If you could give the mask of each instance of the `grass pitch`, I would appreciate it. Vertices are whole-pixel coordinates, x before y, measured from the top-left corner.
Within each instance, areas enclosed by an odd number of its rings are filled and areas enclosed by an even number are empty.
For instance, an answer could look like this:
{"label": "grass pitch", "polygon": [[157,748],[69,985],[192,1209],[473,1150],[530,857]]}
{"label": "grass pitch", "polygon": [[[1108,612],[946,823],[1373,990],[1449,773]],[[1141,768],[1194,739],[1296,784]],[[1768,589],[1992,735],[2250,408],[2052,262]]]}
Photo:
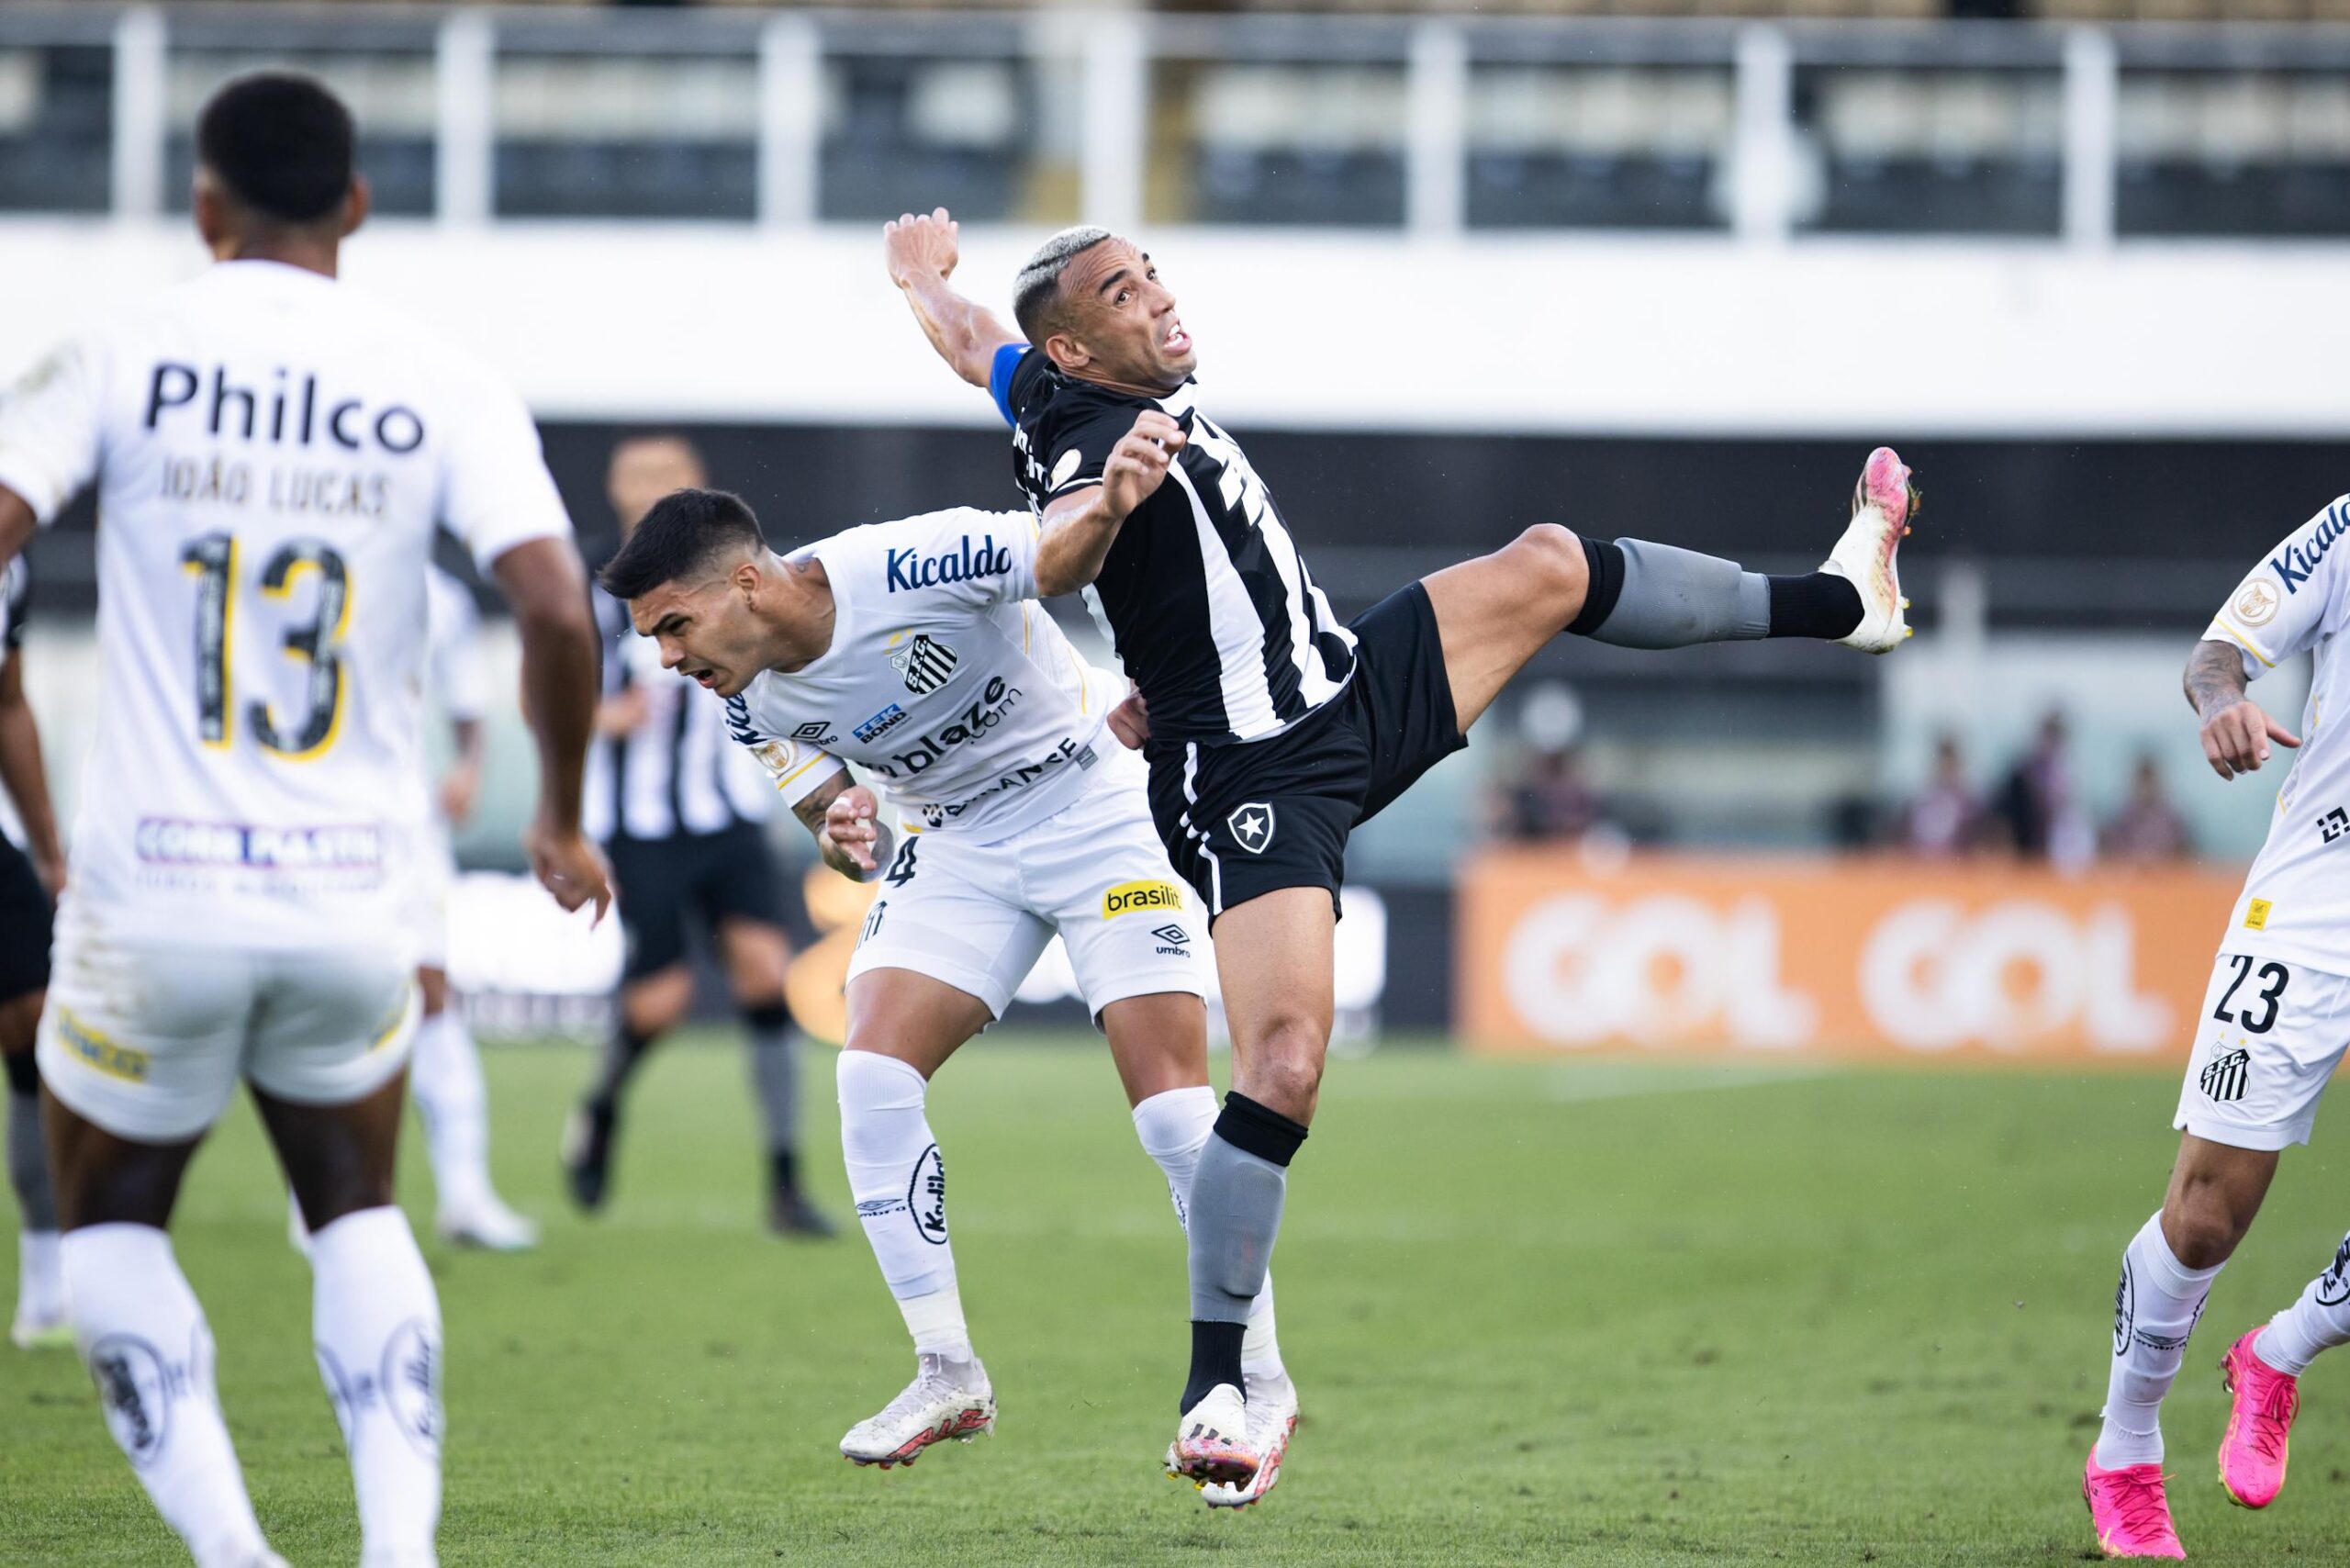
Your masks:
{"label": "grass pitch", "polygon": [[[447,1314],[450,1421],[445,1564],[1105,1563],[2062,1563],[2090,1547],[2076,1481],[2101,1396],[2119,1249],[2160,1197],[2175,1079],[1882,1072],[1812,1076],[1608,1063],[1495,1063],[1400,1047],[1333,1067],[1275,1263],[1284,1342],[1306,1409],[1283,1485],[1262,1508],[1214,1517],[1157,1471],[1185,1359],[1185,1297],[1175,1221],[1099,1048],[990,1037],[968,1049],[934,1092],[966,1302],[1003,1409],[998,1435],[885,1474],[845,1464],[834,1444],[910,1373],[904,1337],[862,1240],[783,1245],[756,1229],[756,1165],[739,1055],[716,1047],[668,1050],[644,1074],[606,1218],[582,1224],[558,1198],[555,1129],[587,1064],[577,1051],[513,1048],[489,1054],[502,1185],[547,1224],[544,1249],[521,1260],[456,1253],[427,1238]],[[295,1564],[351,1563],[358,1551],[346,1470],[309,1355],[308,1271],[285,1245],[283,1201],[252,1114],[241,1107],[198,1161],[179,1217],[179,1253],[215,1325],[224,1399],[264,1528]],[[2227,1507],[2211,1474],[2225,1406],[2212,1366],[2234,1333],[2285,1302],[2332,1254],[2350,1210],[2324,1145],[2289,1157],[2266,1216],[2216,1292],[2167,1417],[2177,1513],[2194,1560],[2212,1565],[2350,1561],[2350,1360],[2314,1371],[2286,1497],[2261,1516]],[[0,1562],[52,1565],[184,1562],[108,1439],[75,1363],[0,1350]],[[828,1208],[846,1219],[822,1052],[811,1063],[811,1164]],[[410,1148],[403,1190],[422,1229],[431,1211],[420,1148]]]}

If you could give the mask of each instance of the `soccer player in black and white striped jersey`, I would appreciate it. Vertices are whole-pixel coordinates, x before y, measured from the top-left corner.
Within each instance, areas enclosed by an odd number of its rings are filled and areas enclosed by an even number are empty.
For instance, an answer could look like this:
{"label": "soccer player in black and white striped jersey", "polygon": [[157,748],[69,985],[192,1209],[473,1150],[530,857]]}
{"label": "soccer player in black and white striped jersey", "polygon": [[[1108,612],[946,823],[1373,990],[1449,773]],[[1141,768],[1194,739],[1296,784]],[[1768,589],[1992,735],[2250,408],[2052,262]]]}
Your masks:
{"label": "soccer player in black and white striped jersey", "polygon": [[[648,642],[634,635],[625,607],[598,588],[596,614],[605,640],[604,686],[584,790],[583,820],[611,861],[626,952],[613,1029],[593,1081],[567,1127],[562,1157],[572,1198],[592,1213],[606,1202],[623,1096],[649,1048],[686,1019],[696,984],[685,941],[688,921],[699,924],[725,973],[746,1032],[767,1159],[767,1223],[777,1234],[829,1237],[832,1224],[805,1198],[798,1161],[798,1059],[785,990],[789,947],[781,923],[781,885],[765,828],[773,793],[727,732],[725,705],[660,666]],[[624,539],[660,497],[707,483],[699,454],[681,436],[644,434],[621,441],[611,454],[606,487]]]}
{"label": "soccer player in black and white striped jersey", "polygon": [[1507,678],[1562,631],[1642,649],[1778,636],[1818,638],[1883,654],[1908,635],[1894,560],[1915,504],[1907,469],[1888,448],[1871,454],[1855,491],[1850,524],[1818,573],[1770,578],[1718,558],[1634,539],[1602,543],[1543,521],[1500,550],[1408,585],[1350,623],[1338,622],[1302,560],[1270,493],[1237,442],[1198,407],[1193,342],[1152,259],[1133,243],[1099,228],[1065,230],[1035,253],[1014,282],[1015,330],[952,289],[957,228],[944,209],[885,226],[886,263],[934,346],[963,379],[988,389],[1013,432],[1015,474],[1043,528],[1036,582],[1044,595],[1080,590],[1110,632],[1146,711],[1154,815],[1173,863],[1207,902],[1233,1045],[1234,1083],[1193,1179],[1190,1238],[1194,1353],[1169,1469],[1201,1483],[1247,1481],[1266,1441],[1246,1407],[1240,1338],[1279,1226],[1289,1165],[1312,1119],[1331,1026],[1334,933],[1347,835],[1455,749]]}

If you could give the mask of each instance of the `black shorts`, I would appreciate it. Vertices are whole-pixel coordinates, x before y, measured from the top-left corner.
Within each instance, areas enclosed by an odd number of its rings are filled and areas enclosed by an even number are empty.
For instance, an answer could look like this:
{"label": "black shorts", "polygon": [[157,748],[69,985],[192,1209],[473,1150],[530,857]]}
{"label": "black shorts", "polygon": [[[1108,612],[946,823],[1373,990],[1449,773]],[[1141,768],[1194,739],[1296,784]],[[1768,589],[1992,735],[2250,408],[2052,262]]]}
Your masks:
{"label": "black shorts", "polygon": [[1151,743],[1149,789],[1154,819],[1175,868],[1202,895],[1213,920],[1226,909],[1269,892],[1293,887],[1326,888],[1337,904],[1348,838],[1355,826],[1374,817],[1434,765],[1468,744],[1458,727],[1436,619],[1425,588],[1416,582],[1391,595],[1352,622],[1358,665],[1345,691],[1286,733],[1248,743]]}
{"label": "black shorts", "polygon": [[0,834],[0,1002],[47,989],[50,973],[52,904],[28,857],[11,842]]}
{"label": "black shorts", "polygon": [[617,834],[604,845],[617,885],[617,908],[625,941],[623,980],[632,981],[677,965],[686,958],[686,924],[689,911],[711,932],[724,919],[736,918],[780,926],[783,921],[776,867],[763,830],[755,823],[739,823],[715,833],[643,840]]}

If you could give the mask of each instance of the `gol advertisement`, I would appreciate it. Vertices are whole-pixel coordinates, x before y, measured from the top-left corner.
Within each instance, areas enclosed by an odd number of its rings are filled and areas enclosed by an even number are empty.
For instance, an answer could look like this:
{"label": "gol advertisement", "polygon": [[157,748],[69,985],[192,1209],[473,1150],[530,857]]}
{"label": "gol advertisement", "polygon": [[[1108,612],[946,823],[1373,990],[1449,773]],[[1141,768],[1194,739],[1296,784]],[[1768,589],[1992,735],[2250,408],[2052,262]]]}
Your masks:
{"label": "gol advertisement", "polygon": [[2098,870],[2077,879],[2010,865],[1944,866],[1892,859],[1820,860],[1639,856],[1610,870],[1594,870],[1572,849],[1487,851],[1463,868],[1457,929],[1458,1028],[1471,1048],[1493,1051],[1611,1047],[1889,1058],[1964,1058],[2027,1061],[2182,1059],[2242,876],[2217,868]]}

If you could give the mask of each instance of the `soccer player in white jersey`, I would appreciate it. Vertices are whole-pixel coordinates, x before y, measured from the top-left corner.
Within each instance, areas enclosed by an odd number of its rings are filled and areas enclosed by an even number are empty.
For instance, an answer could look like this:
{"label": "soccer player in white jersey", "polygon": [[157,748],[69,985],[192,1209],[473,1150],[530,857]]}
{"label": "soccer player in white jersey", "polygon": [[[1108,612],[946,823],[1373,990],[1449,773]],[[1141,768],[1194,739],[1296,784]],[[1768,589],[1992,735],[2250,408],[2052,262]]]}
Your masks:
{"label": "soccer player in white jersey", "polygon": [[[858,1215],[916,1345],[917,1377],[896,1399],[842,1439],[843,1453],[860,1463],[910,1463],[928,1444],[990,1429],[996,1404],[964,1318],[948,1238],[945,1166],[923,1112],[928,1081],[955,1050],[997,1018],[1057,931],[1064,942],[1088,1007],[1107,1036],[1143,1146],[1165,1173],[1180,1217],[1216,1110],[1206,1072],[1203,924],[1152,830],[1140,765],[1104,728],[1125,689],[1080,657],[1034,598],[1037,531],[1029,517],[957,510],[850,530],[779,559],[738,497],[687,488],[658,501],[599,577],[672,668],[726,698],[732,729],[766,767],[832,867],[855,879],[881,878],[847,974],[848,1038],[837,1069],[845,1159]],[[1246,1506],[1271,1488],[1296,1417],[1296,1394],[1278,1356],[1269,1282],[1253,1302],[1243,1352],[1262,1465],[1247,1484],[1210,1488],[1211,1506]],[[901,823],[893,851],[870,790],[852,782],[848,762],[878,779]]]}
{"label": "soccer player in white jersey", "polygon": [[403,1074],[417,1016],[412,868],[426,808],[418,704],[429,551],[436,519],[466,542],[514,605],[523,645],[523,708],[537,735],[542,794],[525,841],[539,878],[567,908],[610,897],[600,860],[578,832],[578,782],[593,707],[595,644],[580,562],[528,413],[510,391],[407,319],[336,282],[340,243],[367,210],[347,110],[309,78],[263,73],[222,87],[198,118],[193,214],[216,265],[70,342],[39,364],[0,404],[0,559],[12,555],[85,484],[96,484],[101,687],[38,1050],[72,1322],[111,1430],[154,1503],[204,1568],[275,1564],[249,1499],[215,1392],[211,1335],[165,1231],[188,1159],[243,1079],[313,1233],[314,1344],[353,1475],[365,1568],[424,1568],[433,1562],[440,1491],[442,1327],[433,1282],[392,1193]]}
{"label": "soccer player in white jersey", "polygon": [[[2350,696],[2343,635],[2350,607],[2350,497],[2341,498],[2288,535],[2245,577],[2218,611],[2190,656],[2184,680],[2209,763],[2223,780],[2259,770],[2277,745],[2304,748],[2280,789],[2271,829],[2231,913],[2200,1014],[2174,1124],[2184,1135],[2162,1207],[2128,1243],[2117,1287],[2107,1404],[2082,1483],[2100,1549],[2112,1557],[2184,1558],[2165,1496],[2159,1412],[2216,1276],[2252,1226],[2286,1147],[2308,1142],[2320,1099],[2350,1038],[2350,753],[2339,714]],[[2272,1502],[2285,1480],[2288,1436],[2299,1406],[2297,1378],[2322,1350],[2350,1341],[2350,1238],[2293,1304],[2232,1343],[2221,1365],[2234,1403],[2218,1460],[2221,1483],[2232,1501],[2254,1509]],[[2249,698],[2246,685],[2287,659],[2314,649],[2316,667],[2299,737]]]}

